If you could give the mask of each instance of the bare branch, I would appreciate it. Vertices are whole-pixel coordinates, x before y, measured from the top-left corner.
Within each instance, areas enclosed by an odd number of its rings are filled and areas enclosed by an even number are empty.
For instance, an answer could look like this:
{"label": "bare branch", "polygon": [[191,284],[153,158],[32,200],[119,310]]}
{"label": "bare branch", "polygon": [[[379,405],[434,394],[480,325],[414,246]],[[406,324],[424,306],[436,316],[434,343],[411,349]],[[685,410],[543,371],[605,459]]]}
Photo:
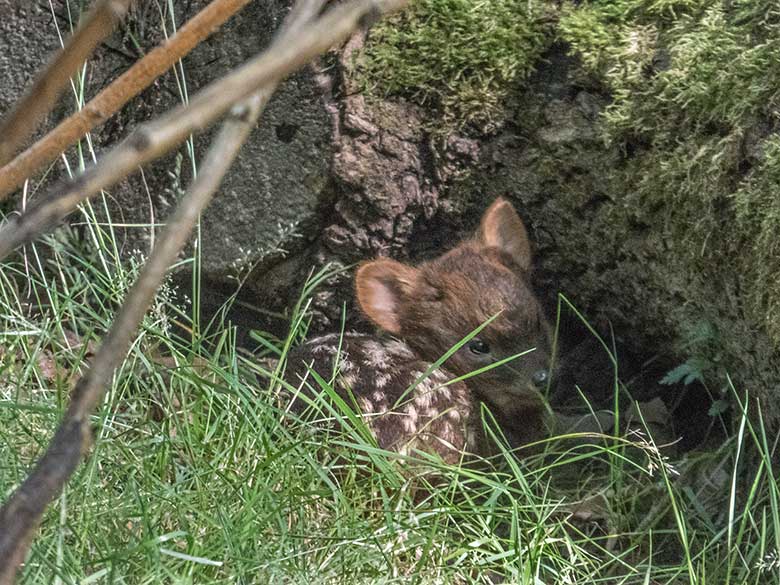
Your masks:
{"label": "bare branch", "polygon": [[[157,244],[122,306],[87,372],[76,384],[69,407],[47,450],[28,477],[0,510],[0,585],[11,585],[26,555],[35,532],[46,507],[59,494],[87,451],[92,441],[89,417],[99,403],[111,381],[115,370],[127,353],[134,335],[169,268],[185,245],[200,214],[210,201],[278,84],[273,80],[234,107],[206,155],[200,172],[166,226]],[[284,25],[280,38],[292,38],[319,9],[323,0],[301,0]]]}
{"label": "bare branch", "polygon": [[338,5],[311,24],[295,28],[280,36],[267,51],[208,86],[191,99],[188,106],[181,106],[160,117],[137,128],[124,142],[110,150],[99,164],[72,181],[56,186],[19,216],[10,219],[0,230],[0,261],[15,248],[50,228],[75,208],[78,203],[115,184],[139,166],[158,158],[174,148],[192,134],[201,131],[216,121],[234,104],[246,98],[260,88],[277,82],[319,54],[345,39],[359,26],[385,12],[403,7],[407,0],[355,0],[351,2]]}
{"label": "bare branch", "polygon": [[0,169],[0,201],[5,198],[39,169],[54,160],[72,144],[91,130],[100,125],[182,58],[233,15],[247,5],[251,0],[213,0],[210,4],[188,21],[170,38],[147,54],[93,98],[80,110],[69,117],[6,165]]}
{"label": "bare branch", "polygon": [[6,164],[34,131],[38,123],[51,109],[69,80],[102,40],[106,38],[127,12],[132,0],[99,0],[64,46],[51,61],[48,66],[37,78],[34,84],[0,125],[0,164]]}
{"label": "bare branch", "polygon": [[41,517],[47,506],[59,493],[86,453],[92,440],[89,417],[111,382],[114,371],[124,358],[137,329],[168,269],[186,243],[198,216],[211,199],[271,95],[270,91],[263,91],[243,104],[234,108],[209,151],[196,179],[166,226],[157,244],[122,306],[87,372],[75,386],[71,403],[47,451],[26,480],[16,491],[0,511],[0,585],[12,584],[17,568],[23,560]]}

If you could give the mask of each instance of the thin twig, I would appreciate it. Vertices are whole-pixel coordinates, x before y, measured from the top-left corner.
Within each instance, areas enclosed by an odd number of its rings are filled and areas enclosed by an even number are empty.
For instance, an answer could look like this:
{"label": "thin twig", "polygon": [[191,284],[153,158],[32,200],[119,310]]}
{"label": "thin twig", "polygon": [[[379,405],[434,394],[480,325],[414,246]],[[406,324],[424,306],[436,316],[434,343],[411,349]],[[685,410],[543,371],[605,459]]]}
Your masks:
{"label": "thin twig", "polygon": [[270,92],[263,91],[248,101],[245,106],[236,106],[232,115],[228,117],[201,167],[201,171],[166,226],[158,242],[121,308],[87,372],[75,386],[71,403],[48,449],[28,477],[0,510],[0,585],[12,584],[17,568],[25,557],[42,515],[49,503],[58,495],[79,464],[92,442],[90,415],[103,396],[105,390],[110,384],[115,370],[124,358],[137,329],[168,269],[186,243],[199,214],[210,200],[270,96]]}
{"label": "thin twig", "polygon": [[102,40],[106,38],[127,12],[133,0],[99,0],[61,50],[57,53],[26,94],[17,104],[0,126],[0,165],[6,164],[35,130],[40,120],[50,111],[69,80]]}
{"label": "thin twig", "polygon": [[32,239],[51,227],[73,210],[80,202],[115,184],[139,166],[158,158],[174,148],[192,134],[205,129],[222,116],[232,106],[268,84],[276,83],[319,54],[345,39],[358,27],[386,12],[401,8],[407,0],[354,0],[353,2],[337,5],[314,23],[292,30],[272,44],[267,51],[208,86],[191,99],[188,106],[180,106],[157,119],[140,126],[123,142],[109,151],[100,163],[73,180],[56,186],[20,215],[12,218],[0,229],[0,261],[16,247]]}
{"label": "thin twig", "polygon": [[[89,417],[102,399],[116,369],[128,351],[133,337],[169,268],[184,247],[199,216],[210,201],[276,87],[277,82],[272,81],[234,107],[208,152],[200,172],[174,213],[121,308],[87,372],[76,384],[69,407],[47,450],[28,477],[0,510],[0,585],[11,585],[26,555],[35,532],[46,507],[59,494],[93,441]],[[323,0],[300,0],[288,18],[278,38],[290,41],[319,10]]]}
{"label": "thin twig", "polygon": [[101,91],[80,110],[70,116],[6,165],[0,169],[0,200],[4,199],[27,179],[43,166],[53,161],[72,144],[87,133],[104,122],[122,107],[217,29],[229,18],[248,4],[252,0],[215,0],[188,21],[171,37],[151,51]]}

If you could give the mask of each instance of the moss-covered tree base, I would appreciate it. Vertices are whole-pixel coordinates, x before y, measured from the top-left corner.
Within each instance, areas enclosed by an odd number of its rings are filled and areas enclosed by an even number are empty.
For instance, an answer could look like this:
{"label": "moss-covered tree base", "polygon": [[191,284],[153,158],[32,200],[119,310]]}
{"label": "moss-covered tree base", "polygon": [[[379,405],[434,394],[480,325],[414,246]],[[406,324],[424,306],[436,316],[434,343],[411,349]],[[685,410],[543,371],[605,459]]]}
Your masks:
{"label": "moss-covered tree base", "polygon": [[[754,409],[761,398],[763,412],[774,425],[780,420],[778,397],[780,382],[780,252],[777,235],[780,225],[780,55],[780,7],[762,0],[594,0],[571,3],[530,3],[517,13],[527,44],[519,48],[528,58],[554,43],[538,60],[523,62],[523,72],[535,65],[537,72],[531,79],[492,77],[491,96],[502,95],[506,123],[498,133],[479,142],[479,161],[471,175],[447,193],[466,215],[483,207],[495,194],[509,195],[530,221],[539,253],[539,283],[551,296],[561,290],[606,333],[611,326],[619,337],[648,354],[674,356],[669,363],[685,364],[668,378],[705,379],[712,390],[733,398],[727,374],[740,397],[749,396]],[[409,40],[434,21],[430,18],[406,23],[410,31],[390,38],[380,33],[369,49],[369,63],[393,64],[385,93],[431,100],[417,88],[435,88],[436,94],[467,86],[473,72],[463,65],[447,80],[448,52],[438,50],[439,66],[429,57],[415,59]],[[500,48],[494,46],[477,65],[491,72],[499,62]],[[430,117],[434,122],[453,107],[440,95]],[[452,9],[455,4],[427,2],[424,10]],[[442,48],[443,38],[428,38],[426,46]],[[398,84],[409,75],[419,81],[405,89]]]}
{"label": "moss-covered tree base", "polygon": [[[562,46],[545,55],[548,60],[518,98],[513,115],[500,135],[483,142],[480,160],[472,174],[449,192],[453,199],[472,202],[474,212],[499,193],[509,197],[526,218],[536,245],[537,259],[536,280],[552,314],[561,291],[605,337],[613,333],[619,345],[648,359],[657,358],[669,368],[685,363],[678,373],[704,379],[712,390],[732,399],[725,374],[730,374],[739,393],[765,399],[765,413],[776,422],[780,413],[772,404],[780,376],[779,357],[765,328],[744,310],[743,276],[733,267],[691,248],[668,223],[682,218],[672,205],[638,206],[630,204],[631,174],[626,170],[646,153],[634,153],[630,156],[617,145],[604,146],[602,110],[610,104],[608,96],[577,85],[579,63],[562,56]],[[655,384],[660,393],[663,370],[656,370],[654,379],[641,381],[644,389]]]}

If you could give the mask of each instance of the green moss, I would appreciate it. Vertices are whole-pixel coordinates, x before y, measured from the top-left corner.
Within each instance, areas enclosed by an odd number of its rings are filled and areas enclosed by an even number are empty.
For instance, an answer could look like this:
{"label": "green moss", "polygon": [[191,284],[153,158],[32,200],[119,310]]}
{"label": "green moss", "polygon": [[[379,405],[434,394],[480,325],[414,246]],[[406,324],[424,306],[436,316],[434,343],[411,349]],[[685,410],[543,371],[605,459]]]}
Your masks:
{"label": "green moss", "polygon": [[373,29],[357,70],[365,88],[378,95],[408,97],[419,103],[432,106],[440,112],[443,126],[458,127],[467,123],[488,124],[500,118],[504,99],[514,83],[528,75],[547,41],[542,22],[543,1],[535,0],[417,0],[405,11]]}
{"label": "green moss", "polygon": [[[635,152],[619,171],[623,193],[616,194],[638,217],[667,231],[676,244],[669,261],[679,270],[697,270],[715,283],[724,265],[737,272],[735,279],[743,285],[733,311],[764,327],[776,345],[780,343],[780,268],[777,239],[780,228],[780,204],[776,201],[780,180],[780,141],[775,134],[780,102],[780,7],[760,0],[705,0],[673,1],[626,0],[620,3],[592,2],[564,8],[559,30],[586,67],[608,89],[614,100],[604,115],[605,138]],[[692,301],[704,306],[706,298]]]}
{"label": "green moss", "polygon": [[582,6],[567,3],[562,6],[558,27],[558,35],[571,45],[580,58],[584,67],[591,73],[602,73],[602,69],[613,61],[616,48],[620,46],[620,38],[624,22],[637,2],[633,0],[618,0],[614,1],[588,3]]}
{"label": "green moss", "polygon": [[739,266],[745,277],[749,311],[765,323],[776,343],[780,342],[780,196],[780,136],[773,135],[762,143],[762,160],[739,185],[732,198],[736,214],[736,228],[745,243],[745,249],[741,251]]}
{"label": "green moss", "polygon": [[[679,349],[740,377],[759,390],[776,386],[780,328],[780,172],[780,4],[763,0],[598,0],[556,3],[424,1],[372,36],[362,66],[363,81],[379,94],[405,95],[440,109],[449,122],[497,118],[503,101],[554,37],[566,43],[580,63],[567,73],[572,88],[586,87],[589,94],[600,91],[611,99],[598,124],[608,148],[598,142],[540,144],[539,123],[545,132],[556,125],[556,104],[547,97],[523,95],[515,122],[529,142],[522,161],[507,160],[501,175],[511,176],[492,191],[556,193],[544,206],[567,220],[577,216],[579,202],[598,193],[608,204],[593,207],[587,230],[608,241],[579,247],[556,244],[566,252],[553,258],[556,271],[569,263],[583,288],[602,292],[598,310],[610,316],[631,315],[630,302],[647,308],[640,320],[678,342]],[[711,324],[714,334],[709,342],[691,345],[689,333],[703,323]],[[626,298],[608,297],[612,277]],[[495,27],[514,32],[502,36],[487,33]],[[598,180],[578,182],[581,172]],[[514,165],[522,168],[512,175],[506,169]]]}

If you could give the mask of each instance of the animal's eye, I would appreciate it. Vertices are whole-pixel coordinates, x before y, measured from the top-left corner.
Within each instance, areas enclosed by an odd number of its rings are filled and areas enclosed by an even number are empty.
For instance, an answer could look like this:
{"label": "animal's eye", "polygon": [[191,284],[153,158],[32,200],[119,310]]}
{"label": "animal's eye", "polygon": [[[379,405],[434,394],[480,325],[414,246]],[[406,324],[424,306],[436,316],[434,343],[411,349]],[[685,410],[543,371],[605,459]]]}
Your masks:
{"label": "animal's eye", "polygon": [[482,355],[490,353],[490,348],[488,344],[481,340],[476,338],[471,340],[468,344],[468,348],[473,354]]}

